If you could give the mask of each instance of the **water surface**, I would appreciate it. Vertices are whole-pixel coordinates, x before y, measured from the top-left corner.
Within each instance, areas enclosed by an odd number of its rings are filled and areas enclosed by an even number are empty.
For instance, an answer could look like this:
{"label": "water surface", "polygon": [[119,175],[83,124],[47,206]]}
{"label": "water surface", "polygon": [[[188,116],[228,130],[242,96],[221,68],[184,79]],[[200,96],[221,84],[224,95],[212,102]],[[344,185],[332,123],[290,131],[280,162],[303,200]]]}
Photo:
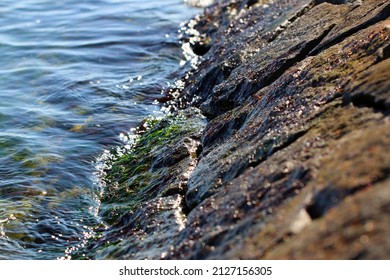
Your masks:
{"label": "water surface", "polygon": [[43,0],[1,0],[0,5],[0,51],[1,55],[0,82],[0,259],[53,259],[63,257],[65,249],[79,246],[99,222],[97,211],[99,204],[99,190],[93,176],[95,160],[104,149],[121,144],[119,134],[128,131],[147,115],[154,114],[159,108],[154,102],[168,82],[172,80],[172,73],[178,69],[182,56],[176,35],[180,23],[192,17],[198,10],[185,5],[182,0],[149,1],[139,0],[65,0],[61,1]]}

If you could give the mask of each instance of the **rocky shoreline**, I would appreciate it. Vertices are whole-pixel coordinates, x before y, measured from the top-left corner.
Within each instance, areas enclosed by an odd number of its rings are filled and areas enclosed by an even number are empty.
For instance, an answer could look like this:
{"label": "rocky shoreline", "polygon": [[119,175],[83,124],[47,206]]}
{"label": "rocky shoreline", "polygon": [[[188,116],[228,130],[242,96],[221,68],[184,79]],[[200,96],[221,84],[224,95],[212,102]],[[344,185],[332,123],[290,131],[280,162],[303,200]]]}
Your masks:
{"label": "rocky shoreline", "polygon": [[180,107],[163,120],[149,120],[140,126],[139,136],[130,151],[114,159],[105,179],[107,187],[102,198],[101,217],[110,225],[88,241],[85,249],[74,254],[74,258],[113,259],[388,259],[390,255],[390,130],[390,5],[387,0],[337,1],[288,0],[284,1],[254,0],[219,0],[207,8],[194,25],[199,34],[187,38],[194,52],[201,57],[199,65],[189,77],[183,78],[184,87],[166,106]]}

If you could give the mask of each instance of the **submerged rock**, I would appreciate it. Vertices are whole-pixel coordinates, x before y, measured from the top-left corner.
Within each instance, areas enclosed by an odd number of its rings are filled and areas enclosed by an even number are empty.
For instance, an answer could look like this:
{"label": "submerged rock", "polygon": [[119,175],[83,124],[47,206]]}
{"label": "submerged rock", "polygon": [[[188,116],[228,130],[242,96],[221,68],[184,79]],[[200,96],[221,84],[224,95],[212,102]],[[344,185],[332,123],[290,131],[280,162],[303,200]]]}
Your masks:
{"label": "submerged rock", "polygon": [[102,234],[89,242],[88,258],[221,259],[295,258],[302,259],[386,259],[390,257],[389,228],[390,121],[389,117],[390,83],[389,68],[390,6],[386,0],[343,1],[308,1],[302,0],[274,1],[237,1],[219,0],[207,8],[194,26],[210,44],[199,52],[202,56],[200,63],[188,78],[180,96],[169,103],[182,107],[175,116],[153,124],[151,128],[142,134],[131,150],[116,161],[108,175],[109,183],[102,200],[101,214],[110,225]]}
{"label": "submerged rock", "polygon": [[97,238],[86,247],[83,258],[106,259],[150,259],[163,258],[169,254],[175,244],[175,240],[185,226],[185,216],[182,209],[182,197],[179,195],[155,198],[150,200],[146,203],[140,205],[134,213],[125,213],[116,224]]}

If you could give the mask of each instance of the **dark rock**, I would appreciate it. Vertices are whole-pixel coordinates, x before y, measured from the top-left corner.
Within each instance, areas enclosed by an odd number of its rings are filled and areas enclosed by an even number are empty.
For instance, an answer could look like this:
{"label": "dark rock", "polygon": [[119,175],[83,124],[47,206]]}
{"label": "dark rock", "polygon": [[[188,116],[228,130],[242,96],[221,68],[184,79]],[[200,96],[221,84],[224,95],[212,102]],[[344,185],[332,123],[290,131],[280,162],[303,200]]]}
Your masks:
{"label": "dark rock", "polygon": [[197,41],[190,43],[190,45],[194,53],[195,54],[201,56],[205,55],[209,50],[211,47],[211,39],[208,37],[200,37]]}
{"label": "dark rock", "polygon": [[326,48],[339,43],[346,38],[351,36],[359,31],[375,24],[381,21],[388,19],[390,15],[390,4],[385,0],[365,0],[363,5],[356,8],[354,7],[349,7],[350,11],[340,18],[341,22],[335,26],[335,27],[328,35],[310,54],[315,54]]}
{"label": "dark rock", "polygon": [[124,215],[116,226],[110,230],[105,232],[86,248],[84,258],[103,259],[162,259],[169,255],[176,238],[184,227],[185,217],[182,211],[181,195],[153,199],[141,205],[133,215]]}
{"label": "dark rock", "polygon": [[[191,75],[175,104],[179,107],[197,107],[208,117],[207,124],[201,113],[187,114],[172,131],[172,120],[167,118],[141,133],[141,139],[128,154],[114,164],[114,170],[107,173],[110,181],[103,200],[101,213],[119,213],[110,219],[111,226],[88,244],[89,258],[246,259],[388,259],[390,255],[389,230],[390,193],[389,184],[390,165],[389,76],[389,3],[383,0],[345,1],[311,1],[299,0],[277,1],[220,0],[209,6],[193,26],[210,42],[200,48],[201,62]],[[180,222],[175,222],[178,214]]]}
{"label": "dark rock", "polygon": [[333,4],[344,4],[357,2],[361,2],[361,0],[315,0],[314,1],[316,4],[320,4],[325,2]]}
{"label": "dark rock", "polygon": [[[306,118],[311,119],[311,114],[317,115],[322,106],[341,95],[343,83],[347,82],[344,77],[371,65],[375,63],[376,58],[375,52],[384,42],[380,28],[372,38],[378,38],[377,45],[374,40],[361,40],[360,43],[365,52],[349,53],[356,48],[356,38],[352,37],[345,40],[342,45],[337,45],[315,57],[309,57],[295,66],[290,68],[276,81],[271,85],[256,93],[247,105],[231,111],[215,119],[208,124],[205,131],[217,131],[216,135],[221,138],[210,137],[214,143],[220,141],[210,149],[207,142],[207,138],[203,136],[203,144],[204,148],[198,165],[190,179],[187,201],[191,207],[201,201],[203,196],[209,196],[219,185],[237,177],[243,170],[266,159],[271,154],[299,138],[309,127],[310,123]],[[377,27],[366,30],[361,36],[367,38]],[[245,118],[245,122],[241,121],[241,126],[236,122],[232,124],[231,119],[237,120]],[[220,124],[224,125],[220,130]],[[223,141],[224,137],[228,141]],[[371,49],[367,48],[369,44]]]}

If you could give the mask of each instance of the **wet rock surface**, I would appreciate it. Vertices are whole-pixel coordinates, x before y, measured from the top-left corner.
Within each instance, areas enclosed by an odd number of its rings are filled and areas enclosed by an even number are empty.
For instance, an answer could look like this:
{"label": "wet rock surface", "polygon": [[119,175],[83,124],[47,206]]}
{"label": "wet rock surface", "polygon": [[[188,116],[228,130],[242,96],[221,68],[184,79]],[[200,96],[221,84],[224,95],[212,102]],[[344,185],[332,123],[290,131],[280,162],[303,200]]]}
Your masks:
{"label": "wet rock surface", "polygon": [[[89,243],[87,258],[215,259],[386,259],[390,257],[389,227],[390,195],[389,175],[390,171],[390,60],[389,56],[390,8],[388,1],[378,0],[348,1],[237,1],[219,0],[208,7],[194,26],[201,33],[203,48],[194,47],[202,56],[200,64],[185,84],[180,96],[169,102],[187,108],[178,112],[197,111],[181,119],[173,137],[169,134],[173,123],[168,119],[157,123],[141,137],[135,149],[119,161],[115,172],[107,171],[111,182],[102,201],[102,214],[111,225]],[[137,149],[142,150],[144,156],[137,155]],[[160,137],[158,142],[147,135]],[[145,184],[138,188],[140,180]]]}
{"label": "wet rock surface", "polygon": [[160,257],[164,257],[167,253],[175,244],[175,240],[185,225],[185,216],[182,211],[182,198],[179,194],[174,196],[162,197],[152,199],[142,205],[133,213],[124,214],[116,224],[107,231],[97,237],[96,241],[88,245],[85,249],[83,258],[108,259],[154,259]]}

